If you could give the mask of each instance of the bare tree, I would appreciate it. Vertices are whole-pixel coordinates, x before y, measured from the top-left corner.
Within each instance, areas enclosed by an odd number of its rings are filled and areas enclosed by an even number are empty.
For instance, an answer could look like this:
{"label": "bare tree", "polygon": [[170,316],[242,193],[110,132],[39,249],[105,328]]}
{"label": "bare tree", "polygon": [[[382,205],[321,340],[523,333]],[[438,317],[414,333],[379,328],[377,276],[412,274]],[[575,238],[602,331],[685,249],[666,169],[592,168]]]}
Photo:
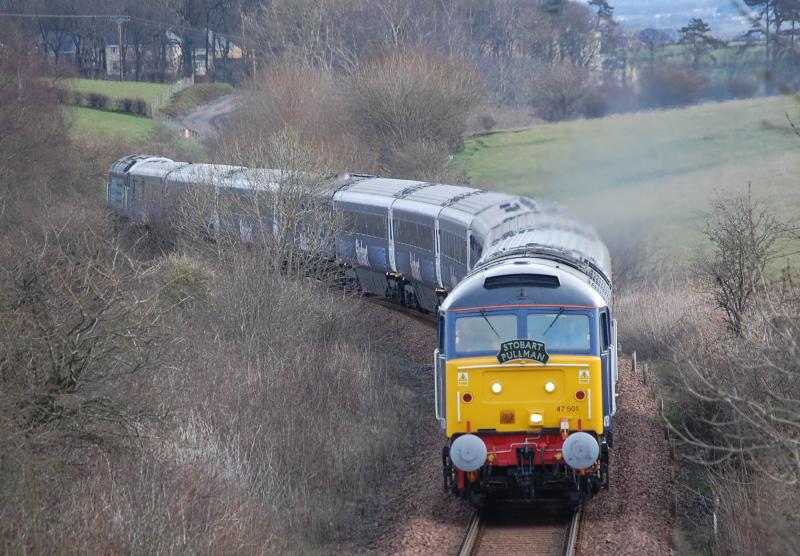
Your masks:
{"label": "bare tree", "polygon": [[713,246],[711,256],[700,255],[697,262],[698,275],[705,290],[712,298],[717,308],[722,309],[727,327],[738,336],[742,334],[744,321],[755,297],[765,283],[765,270],[770,262],[783,255],[778,249],[780,240],[790,238],[793,228],[789,223],[781,221],[772,211],[754,198],[749,185],[747,193],[730,197],[721,193],[714,199],[706,228],[706,236]]}
{"label": "bare tree", "polygon": [[462,138],[467,119],[482,97],[482,85],[473,68],[461,62],[445,58],[429,51],[417,50],[392,50],[364,63],[350,76],[345,100],[348,119],[364,145],[375,145],[381,170],[393,172],[392,160],[396,153],[405,151],[417,143],[440,144],[451,150],[458,148],[464,143]]}
{"label": "bare tree", "polygon": [[124,253],[119,240],[98,235],[107,224],[101,221],[96,229],[92,227],[96,216],[82,213],[56,225],[44,227],[40,237],[4,242],[0,249],[3,288],[0,292],[0,309],[5,317],[0,322],[0,371],[5,401],[14,400],[16,425],[28,434],[48,438],[69,437],[71,441],[98,444],[113,443],[122,436],[138,436],[157,416],[137,393],[151,370],[156,368],[163,348],[162,321],[164,310],[160,303],[158,289],[142,295],[140,288],[144,274],[142,266]]}
{"label": "bare tree", "polygon": [[669,42],[669,36],[667,32],[656,28],[645,28],[637,34],[637,38],[647,47],[649,55],[649,60],[650,66],[653,66],[655,59],[655,51]]}
{"label": "bare tree", "polygon": [[582,114],[585,100],[591,88],[588,69],[566,62],[562,62],[557,64],[541,66],[534,73],[531,83],[531,103],[541,117],[549,121],[557,121],[574,118]]}

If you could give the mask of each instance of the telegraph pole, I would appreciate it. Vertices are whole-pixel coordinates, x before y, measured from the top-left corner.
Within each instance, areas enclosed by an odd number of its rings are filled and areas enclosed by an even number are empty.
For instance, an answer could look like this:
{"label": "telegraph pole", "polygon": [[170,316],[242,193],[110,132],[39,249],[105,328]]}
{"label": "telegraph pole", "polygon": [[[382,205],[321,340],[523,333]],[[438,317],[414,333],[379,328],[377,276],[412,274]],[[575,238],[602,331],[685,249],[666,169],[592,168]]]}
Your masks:
{"label": "telegraph pole", "polygon": [[118,36],[119,58],[119,81],[123,81],[124,77],[124,69],[123,46],[123,25],[130,20],[130,16],[117,16],[111,19],[117,24]]}

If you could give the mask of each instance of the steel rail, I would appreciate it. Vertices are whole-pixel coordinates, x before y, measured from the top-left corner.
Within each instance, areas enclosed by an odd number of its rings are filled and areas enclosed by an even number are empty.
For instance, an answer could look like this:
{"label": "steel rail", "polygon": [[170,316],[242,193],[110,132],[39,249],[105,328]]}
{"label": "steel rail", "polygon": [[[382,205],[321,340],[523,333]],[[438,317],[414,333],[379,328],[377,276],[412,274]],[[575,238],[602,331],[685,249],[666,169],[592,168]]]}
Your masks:
{"label": "steel rail", "polygon": [[478,512],[475,512],[471,520],[465,537],[459,551],[459,556],[471,556],[474,550],[478,545],[479,534],[482,526],[480,520],[480,516]]}
{"label": "steel rail", "polygon": [[564,549],[564,556],[574,556],[577,546],[578,536],[582,514],[582,506],[579,506],[572,515],[568,528],[567,537]]}
{"label": "steel rail", "polygon": [[[459,548],[458,556],[471,556],[487,550],[494,552],[503,548],[494,546],[483,547],[482,545],[491,543],[490,538],[498,533],[492,530],[492,525],[485,520],[481,520],[479,512],[475,512],[470,522],[465,536]],[[560,547],[553,551],[559,556],[574,556],[576,551],[579,531],[583,509],[579,506],[572,515],[564,520],[561,528],[560,541],[554,541]],[[532,522],[524,528],[531,530],[541,529],[540,534],[549,535],[552,540],[553,533],[547,530],[554,525],[550,523],[540,523]],[[553,552],[543,552],[539,542],[533,541],[523,551],[533,555],[542,555],[553,556]],[[504,533],[519,537],[519,531]],[[553,544],[551,544],[543,550],[553,550]]]}

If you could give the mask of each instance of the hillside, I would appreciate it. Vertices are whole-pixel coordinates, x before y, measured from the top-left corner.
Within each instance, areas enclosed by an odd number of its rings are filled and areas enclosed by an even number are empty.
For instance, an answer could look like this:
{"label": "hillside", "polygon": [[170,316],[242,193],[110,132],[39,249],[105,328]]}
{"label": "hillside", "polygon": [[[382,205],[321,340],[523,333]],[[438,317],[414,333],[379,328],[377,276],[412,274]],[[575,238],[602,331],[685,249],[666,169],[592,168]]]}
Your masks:
{"label": "hillside", "polygon": [[[749,27],[749,23],[742,15],[739,8],[735,2],[722,0],[616,0],[609,2],[614,8],[614,15],[617,20],[629,27],[639,29],[650,27],[665,29],[676,29],[688,23],[691,18],[702,18],[709,23],[715,33],[730,36],[745,32]],[[740,5],[744,5],[743,0]]]}
{"label": "hillside", "polygon": [[779,209],[782,216],[791,216],[800,204],[800,190],[797,186],[797,171],[800,166],[800,139],[788,129],[786,114],[800,114],[800,103],[790,97],[774,97],[742,101],[706,104],[684,109],[620,115],[599,119],[538,126],[530,129],[493,133],[471,138],[456,159],[475,185],[538,197],[555,198],[600,228],[626,226],[638,229],[672,254],[685,255],[699,241],[703,212],[711,195],[717,190],[743,191],[750,182],[755,193]]}

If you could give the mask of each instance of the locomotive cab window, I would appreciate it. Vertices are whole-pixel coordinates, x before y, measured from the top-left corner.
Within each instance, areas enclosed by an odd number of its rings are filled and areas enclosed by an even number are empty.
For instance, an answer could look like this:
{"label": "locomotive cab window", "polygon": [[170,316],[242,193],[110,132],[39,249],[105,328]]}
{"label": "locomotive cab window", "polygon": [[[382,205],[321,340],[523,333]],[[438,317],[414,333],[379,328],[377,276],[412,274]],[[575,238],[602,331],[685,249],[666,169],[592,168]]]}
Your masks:
{"label": "locomotive cab window", "polygon": [[457,352],[462,353],[495,352],[499,350],[501,343],[518,337],[517,315],[513,314],[489,314],[485,313],[475,316],[460,317],[456,320],[455,333],[455,347]]}
{"label": "locomotive cab window", "polygon": [[568,352],[588,352],[591,348],[591,331],[589,315],[569,313],[560,310],[546,313],[529,313],[527,317],[527,338],[545,343],[548,350]]}

